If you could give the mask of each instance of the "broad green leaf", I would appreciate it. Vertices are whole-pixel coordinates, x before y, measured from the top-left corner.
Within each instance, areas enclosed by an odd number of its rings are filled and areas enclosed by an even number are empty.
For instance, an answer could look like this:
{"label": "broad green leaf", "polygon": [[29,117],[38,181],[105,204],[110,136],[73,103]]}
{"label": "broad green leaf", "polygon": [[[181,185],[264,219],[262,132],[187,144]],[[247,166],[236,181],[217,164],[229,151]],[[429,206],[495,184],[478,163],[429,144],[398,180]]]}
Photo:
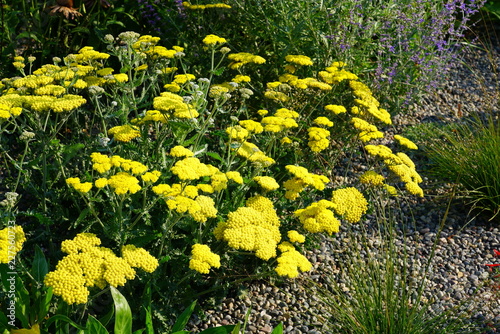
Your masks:
{"label": "broad green leaf", "polygon": [[16,311],[16,317],[21,323],[24,328],[30,327],[28,316],[30,313],[30,295],[24,286],[22,279],[17,275],[15,276],[16,280],[15,287],[16,301],[15,307]]}
{"label": "broad green leaf", "polygon": [[219,161],[223,162],[223,160],[218,153],[214,152],[208,152],[205,154]]}
{"label": "broad green leaf", "polygon": [[241,324],[239,323],[236,325],[235,325],[231,332],[231,334],[239,334],[240,332]]}
{"label": "broad green leaf", "polygon": [[111,286],[111,293],[114,301],[115,309],[115,319],[114,334],[132,334],[132,315],[130,307],[126,299],[115,287]]}
{"label": "broad green leaf", "polygon": [[85,145],[81,143],[77,143],[77,144],[70,145],[66,145],[63,150],[64,159],[64,163],[68,162],[70,160],[80,153],[78,152],[84,148],[85,148]]}
{"label": "broad green leaf", "polygon": [[99,322],[96,318],[89,314],[86,325],[86,330],[83,332],[86,334],[109,334],[109,333],[101,322]]}
{"label": "broad green leaf", "polygon": [[57,314],[49,318],[45,324],[45,328],[49,328],[50,325],[54,322],[60,322],[69,324],[76,328],[81,330],[85,330],[86,329],[85,327],[78,324],[66,316],[61,314]]}
{"label": "broad green leaf", "polygon": [[172,328],[172,332],[175,332],[183,330],[190,318],[192,313],[193,312],[197,302],[196,299],[191,305],[186,308],[176,321],[173,327]]}
{"label": "broad green leaf", "polygon": [[279,325],[274,328],[271,334],[282,334],[283,332],[283,323],[280,323]]}
{"label": "broad green leaf", "polygon": [[114,315],[114,307],[112,307],[109,312],[100,319],[99,320],[102,325],[107,326],[110,321]]}
{"label": "broad green leaf", "polygon": [[49,311],[53,294],[53,290],[51,286],[49,288],[45,290],[45,294],[41,298],[39,305],[38,315],[38,319],[44,319],[47,315]]}
{"label": "broad green leaf", "polygon": [[234,331],[236,328],[238,332],[236,333],[239,333],[239,325],[238,327],[235,325],[225,325],[227,326],[222,326],[209,328],[199,333],[200,334],[228,334],[234,332]]}
{"label": "broad green leaf", "polygon": [[48,265],[45,257],[44,254],[38,245],[35,245],[35,254],[32,266],[32,275],[35,280],[39,283],[43,282],[43,280],[45,276],[48,272]]}
{"label": "broad green leaf", "polygon": [[7,330],[5,329],[12,327],[9,325],[9,321],[10,321],[4,313],[5,312],[0,312],[0,331]]}
{"label": "broad green leaf", "polygon": [[144,297],[144,301],[143,303],[145,311],[145,317],[146,333],[149,334],[154,334],[154,330],[152,317],[152,313],[151,298],[152,291],[151,290],[151,281],[148,281],[145,288]]}

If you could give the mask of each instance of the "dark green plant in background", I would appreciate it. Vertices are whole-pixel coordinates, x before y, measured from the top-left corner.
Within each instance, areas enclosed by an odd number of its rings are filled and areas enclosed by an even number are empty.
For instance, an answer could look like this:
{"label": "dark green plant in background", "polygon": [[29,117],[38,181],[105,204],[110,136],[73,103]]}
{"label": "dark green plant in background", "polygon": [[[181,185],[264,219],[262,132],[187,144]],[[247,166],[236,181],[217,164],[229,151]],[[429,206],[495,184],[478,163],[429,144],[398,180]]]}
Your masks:
{"label": "dark green plant in background", "polygon": [[[36,56],[38,65],[50,62],[52,57],[78,51],[84,44],[98,48],[101,44],[102,37],[108,33],[117,33],[125,30],[140,29],[138,10],[136,1],[129,0],[121,1],[117,5],[106,8],[100,5],[100,1],[86,1],[91,6],[86,6],[83,0],[75,0],[74,5],[80,15],[67,16],[62,12],[50,13],[57,4],[55,0],[41,1],[31,1],[27,0],[11,1],[0,0],[0,24],[2,28],[0,35],[0,56],[4,60],[15,55],[22,56]],[[5,75],[14,71],[9,61],[0,61],[0,74]]]}

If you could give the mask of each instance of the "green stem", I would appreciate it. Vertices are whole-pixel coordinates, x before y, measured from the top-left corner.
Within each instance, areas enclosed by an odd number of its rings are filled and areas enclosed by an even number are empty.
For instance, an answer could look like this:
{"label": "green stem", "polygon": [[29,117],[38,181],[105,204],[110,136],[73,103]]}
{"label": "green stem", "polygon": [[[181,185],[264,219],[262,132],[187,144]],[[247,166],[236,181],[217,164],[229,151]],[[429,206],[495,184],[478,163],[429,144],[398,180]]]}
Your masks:
{"label": "green stem", "polygon": [[163,225],[162,224],[163,231],[161,239],[160,246],[158,254],[158,258],[160,258],[163,252],[163,250],[165,242],[167,235],[176,223],[179,222],[182,217],[181,215],[178,215],[177,218],[172,221],[172,223],[168,224],[168,217],[167,219]]}

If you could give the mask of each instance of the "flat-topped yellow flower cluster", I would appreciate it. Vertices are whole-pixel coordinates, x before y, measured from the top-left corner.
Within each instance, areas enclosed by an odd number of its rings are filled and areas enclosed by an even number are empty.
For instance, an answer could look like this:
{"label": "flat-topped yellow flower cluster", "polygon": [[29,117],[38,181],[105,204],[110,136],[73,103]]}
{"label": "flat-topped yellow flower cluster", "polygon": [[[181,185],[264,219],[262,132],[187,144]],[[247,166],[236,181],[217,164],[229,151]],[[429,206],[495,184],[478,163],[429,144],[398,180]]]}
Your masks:
{"label": "flat-topped yellow flower cluster", "polygon": [[139,268],[149,273],[153,272],[158,266],[158,261],[144,249],[130,245],[122,246],[122,257],[117,257],[111,249],[104,247],[100,247],[101,241],[95,234],[87,233],[80,233],[74,239],[62,241],[61,250],[68,255],[58,262],[56,270],[48,273],[44,279],[44,285],[52,287],[55,295],[60,296],[67,304],[81,304],[86,303],[89,295],[89,288],[96,287],[104,289],[108,284],[115,287],[122,286],[129,280],[134,279],[136,272],[134,268]]}

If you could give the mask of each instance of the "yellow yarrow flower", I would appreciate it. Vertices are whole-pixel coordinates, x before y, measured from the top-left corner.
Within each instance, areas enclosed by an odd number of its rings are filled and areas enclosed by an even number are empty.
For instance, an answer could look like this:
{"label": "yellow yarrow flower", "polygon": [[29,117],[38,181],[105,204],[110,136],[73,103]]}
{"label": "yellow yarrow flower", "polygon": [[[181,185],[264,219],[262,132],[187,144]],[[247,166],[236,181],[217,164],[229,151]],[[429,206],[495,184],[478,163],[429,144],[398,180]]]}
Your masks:
{"label": "yellow yarrow flower", "polygon": [[66,178],[66,183],[74,189],[83,194],[88,193],[91,189],[93,185],[89,182],[81,183],[79,178],[68,178],[67,180]]}
{"label": "yellow yarrow flower", "polygon": [[286,102],[291,99],[290,98],[290,97],[284,93],[282,92],[277,92],[273,90],[266,90],[264,93],[264,97],[268,99],[274,100],[285,103]]}
{"label": "yellow yarrow flower", "polygon": [[159,264],[157,259],[150,254],[149,252],[142,248],[139,248],[133,245],[127,245],[123,246],[121,251],[123,259],[132,267],[142,269],[147,272],[152,273],[157,268]]}
{"label": "yellow yarrow flower", "polygon": [[312,269],[312,264],[308,261],[306,257],[299,253],[292,245],[287,242],[283,242],[278,246],[282,253],[277,260],[278,264],[275,270],[278,275],[283,276],[287,276],[290,278],[296,278],[299,274],[299,270],[303,272],[308,271]]}
{"label": "yellow yarrow flower", "polygon": [[135,277],[136,273],[133,267],[141,268],[148,272],[154,271],[158,265],[158,261],[145,250],[128,244],[122,248],[123,258],[117,257],[110,248],[100,247],[101,241],[93,234],[87,233],[81,233],[71,240],[65,240],[61,246],[61,250],[68,254],[56,265],[56,270],[48,273],[44,279],[45,286],[52,287],[55,295],[61,296],[64,301],[69,304],[86,304],[89,293],[89,288],[96,286],[102,289],[108,284],[115,287],[124,285],[126,281]]}
{"label": "yellow yarrow flower", "polygon": [[97,179],[94,183],[95,187],[101,189],[99,188],[103,188],[108,185],[108,181],[107,178],[101,178]]}
{"label": "yellow yarrow flower", "polygon": [[236,171],[229,171],[225,173],[226,177],[231,180],[239,184],[243,184],[244,181],[240,173]]}
{"label": "yellow yarrow flower", "polygon": [[268,167],[276,162],[275,160],[265,155],[255,144],[245,141],[241,145],[236,151],[237,154],[247,159],[253,163],[257,165],[261,165],[264,167]]}
{"label": "yellow yarrow flower", "polygon": [[303,55],[287,55],[285,58],[286,61],[289,62],[300,65],[305,66],[309,66],[313,65],[313,62],[311,60],[311,58]]}
{"label": "yellow yarrow flower", "polygon": [[179,74],[174,76],[174,80],[173,83],[180,84],[184,84],[195,79],[196,78],[194,75],[190,74]]}
{"label": "yellow yarrow flower", "polygon": [[315,152],[320,152],[328,148],[331,142],[327,139],[330,135],[330,131],[327,130],[322,128],[314,127],[310,127],[309,129],[308,127],[308,132],[309,138],[308,145],[314,153]]}
{"label": "yellow yarrow flower", "polygon": [[410,140],[400,135],[394,135],[394,139],[396,139],[400,145],[401,145],[409,149],[417,150],[418,148],[418,146]]}
{"label": "yellow yarrow flower", "polygon": [[205,37],[202,42],[206,45],[209,46],[214,46],[218,44],[223,44],[227,42],[225,38],[219,37],[215,35],[211,34]]}
{"label": "yellow yarrow flower", "polygon": [[213,174],[211,169],[205,164],[200,162],[199,158],[191,157],[187,157],[184,159],[176,162],[171,169],[172,173],[176,175],[182,180],[195,180],[205,176],[210,176]]}
{"label": "yellow yarrow flower", "polygon": [[349,188],[339,189],[332,192],[332,198],[331,202],[334,203],[334,207],[335,213],[343,217],[347,221],[351,223],[355,223],[360,221],[362,215],[365,214],[368,209],[368,203],[363,194],[353,187],[347,187]]}
{"label": "yellow yarrow flower", "polygon": [[279,188],[279,185],[273,177],[265,176],[257,176],[252,179],[261,187],[265,191],[271,191],[275,190]]}
{"label": "yellow yarrow flower", "polygon": [[193,157],[194,155],[194,153],[190,150],[182,146],[179,145],[172,148],[169,153],[171,156],[178,157]]}
{"label": "yellow yarrow flower", "polygon": [[243,127],[239,125],[227,127],[226,132],[231,140],[243,142],[250,134],[248,130],[247,130]]}
{"label": "yellow yarrow flower", "polygon": [[126,124],[128,125],[116,126],[108,130],[108,134],[109,134],[113,135],[116,140],[123,142],[129,142],[133,139],[141,136],[141,134],[138,127],[131,125]]}
{"label": "yellow yarrow flower", "polygon": [[287,235],[290,241],[291,242],[305,243],[305,236],[299,233],[299,232],[295,230],[291,230],[287,232]]}
{"label": "yellow yarrow flower", "polygon": [[245,82],[250,82],[251,80],[252,79],[248,76],[244,75],[237,75],[230,81],[238,83]]}
{"label": "yellow yarrow flower", "polygon": [[347,111],[345,107],[340,105],[326,105],[325,108],[325,110],[329,111],[337,115],[342,113],[346,113]]}
{"label": "yellow yarrow flower", "polygon": [[196,197],[195,202],[200,206],[200,210],[191,213],[191,214],[195,221],[203,223],[207,221],[208,218],[213,218],[217,217],[217,210],[215,206],[215,203],[213,199],[207,196],[200,195]]}
{"label": "yellow yarrow flower", "polygon": [[415,182],[410,182],[412,181],[405,183],[405,187],[408,192],[412,194],[420,197],[424,197],[424,193],[421,187]]}
{"label": "yellow yarrow flower", "polygon": [[107,156],[97,152],[95,152],[90,155],[93,163],[93,169],[97,171],[102,174],[105,173],[110,170],[113,166],[111,162],[111,159]]}
{"label": "yellow yarrow flower", "polygon": [[380,186],[384,185],[385,177],[379,174],[374,171],[368,171],[361,175],[360,180],[361,183],[366,184],[373,186]]}
{"label": "yellow yarrow flower", "polygon": [[113,188],[114,192],[119,195],[124,195],[128,193],[133,194],[137,192],[142,189],[137,178],[125,172],[119,172],[109,178],[108,183],[111,188]]}
{"label": "yellow yarrow flower", "polygon": [[255,252],[256,257],[266,260],[276,256],[276,246],[281,239],[281,235],[279,229],[280,222],[273,205],[270,200],[262,196],[254,196],[246,201],[247,206],[238,208],[237,210],[228,214],[228,219],[224,222],[220,222],[214,231],[215,238],[225,240],[228,244],[232,248]]}
{"label": "yellow yarrow flower", "polygon": [[334,215],[333,211],[331,209],[336,205],[332,202],[327,200],[320,200],[319,202],[315,202],[304,209],[299,209],[294,212],[294,216],[299,218],[299,219],[303,225],[304,229],[312,233],[317,233],[326,232],[330,234],[339,232],[340,222]]}
{"label": "yellow yarrow flower", "polygon": [[21,226],[16,225],[14,226],[9,226],[1,230],[0,231],[0,263],[8,263],[15,258],[16,254],[21,250],[24,243],[26,239],[24,232]]}
{"label": "yellow yarrow flower", "polygon": [[246,129],[248,131],[252,133],[258,134],[263,132],[264,130],[263,125],[262,127],[261,123],[251,120],[241,120],[243,121],[239,121],[239,125]]}
{"label": "yellow yarrow flower", "polygon": [[61,243],[61,250],[68,254],[76,254],[80,252],[84,252],[89,250],[90,248],[101,245],[101,241],[95,234],[91,233],[80,233],[74,238],[70,240],[66,240]]}
{"label": "yellow yarrow flower", "polygon": [[145,174],[141,175],[141,179],[145,182],[150,183],[154,183],[158,180],[161,175],[161,172],[155,170],[151,172],[146,172]]}
{"label": "yellow yarrow flower", "polygon": [[330,121],[327,117],[318,117],[312,121],[317,125],[331,127],[335,124],[334,123]]}
{"label": "yellow yarrow flower", "polygon": [[229,54],[227,58],[233,61],[229,66],[232,69],[238,69],[244,65],[249,63],[262,64],[266,62],[267,61],[263,58],[259,56],[244,52],[240,52],[242,53]]}
{"label": "yellow yarrow flower", "polygon": [[193,106],[184,102],[183,98],[181,96],[168,92],[162,92],[159,97],[154,97],[153,104],[154,108],[160,111],[171,113],[173,117],[180,118],[194,118],[199,116],[199,114]]}
{"label": "yellow yarrow flower", "polygon": [[214,253],[210,250],[209,246],[201,244],[196,244],[192,246],[191,255],[192,253],[191,259],[189,264],[189,268],[197,271],[203,274],[208,274],[211,268],[219,268],[221,264],[220,263],[220,256]]}

